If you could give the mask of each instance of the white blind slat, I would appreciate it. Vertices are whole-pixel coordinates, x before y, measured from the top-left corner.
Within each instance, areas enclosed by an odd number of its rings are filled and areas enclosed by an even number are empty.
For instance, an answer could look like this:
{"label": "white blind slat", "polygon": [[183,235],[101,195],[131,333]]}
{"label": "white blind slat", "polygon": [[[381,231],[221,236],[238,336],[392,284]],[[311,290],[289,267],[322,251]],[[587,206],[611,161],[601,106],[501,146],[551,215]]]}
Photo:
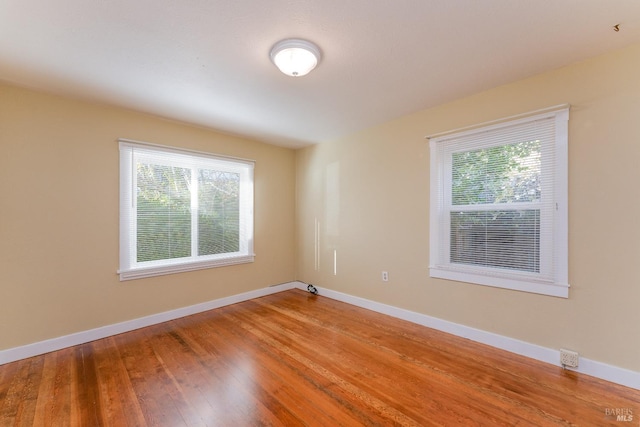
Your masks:
{"label": "white blind slat", "polygon": [[121,279],[141,277],[146,277],[144,271],[148,271],[150,275],[163,274],[228,264],[234,260],[253,260],[253,161],[237,160],[212,155],[143,143],[137,144],[130,141],[120,141],[121,159]]}
{"label": "white blind slat", "polygon": [[557,174],[556,150],[566,149],[566,136],[559,132],[558,124],[567,119],[569,111],[560,110],[431,139],[432,161],[432,188],[431,229],[432,234],[431,263],[433,269],[454,271],[515,281],[526,280],[549,283],[566,282],[566,278],[559,277],[557,266],[566,262],[566,239],[556,236],[566,231],[566,223],[562,228],[555,210],[558,200],[566,201],[566,194],[558,194],[558,190],[567,187],[557,180],[566,179],[566,173]]}

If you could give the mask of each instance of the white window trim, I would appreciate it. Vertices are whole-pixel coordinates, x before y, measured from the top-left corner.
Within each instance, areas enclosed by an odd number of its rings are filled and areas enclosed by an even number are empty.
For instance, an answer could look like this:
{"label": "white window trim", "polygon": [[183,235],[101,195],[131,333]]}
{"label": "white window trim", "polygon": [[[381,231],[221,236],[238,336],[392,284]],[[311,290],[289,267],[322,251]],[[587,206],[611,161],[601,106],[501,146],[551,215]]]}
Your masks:
{"label": "white window trim", "polygon": [[[255,161],[251,160],[222,156],[204,152],[172,147],[120,138],[119,142],[120,152],[120,268],[118,272],[121,281],[226,266],[253,262],[255,255],[253,251],[253,202],[253,173]],[[135,221],[131,221],[131,215],[136,213],[131,209],[134,184],[133,180],[134,168],[132,150],[142,150],[151,150],[158,152],[172,153],[181,156],[198,157],[207,160],[220,161],[224,163],[235,162],[245,177],[241,182],[240,197],[243,210],[250,216],[250,220],[245,220],[245,227],[241,230],[240,248],[238,252],[204,256],[194,256],[170,260],[151,261],[138,264],[135,260],[136,242],[132,235],[131,227],[135,227]]]}
{"label": "white window trim", "polygon": [[[448,132],[430,138],[430,273],[431,277],[540,294],[558,297],[568,298],[569,289],[568,276],[568,129],[569,109],[566,105],[561,108],[550,108],[544,113],[533,112],[489,123],[495,123],[467,130]],[[553,254],[541,254],[541,256],[551,256],[555,260],[552,273],[552,280],[542,279],[535,273],[529,273],[501,275],[501,269],[474,267],[467,268],[459,265],[452,266],[448,259],[440,259],[442,252],[438,249],[444,244],[448,245],[448,238],[441,233],[443,215],[449,216],[444,207],[444,203],[439,196],[448,180],[444,175],[442,162],[438,155],[438,146],[453,138],[472,135],[477,133],[551,117],[555,117],[555,178],[554,199],[555,207],[553,221],[554,233],[550,248]]]}

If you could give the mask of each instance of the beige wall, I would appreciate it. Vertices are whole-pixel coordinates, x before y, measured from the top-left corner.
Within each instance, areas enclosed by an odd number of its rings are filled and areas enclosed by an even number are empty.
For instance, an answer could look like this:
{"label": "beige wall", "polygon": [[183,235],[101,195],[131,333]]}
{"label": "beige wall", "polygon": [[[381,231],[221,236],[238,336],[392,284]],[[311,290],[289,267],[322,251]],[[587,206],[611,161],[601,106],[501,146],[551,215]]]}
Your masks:
{"label": "beige wall", "polygon": [[[301,150],[297,154],[298,279],[303,281],[554,349],[567,348],[580,352],[583,357],[640,372],[640,196],[640,44],[616,52],[407,116],[346,138]],[[569,253],[570,297],[565,299],[429,278],[428,266],[429,246],[429,146],[423,136],[564,103],[571,103],[569,130]],[[316,219],[320,222],[320,266],[316,269],[314,230]],[[390,282],[381,282],[381,270],[389,270]],[[334,250],[337,256],[337,275],[333,269]]]}
{"label": "beige wall", "polygon": [[[294,280],[295,276],[294,226],[295,196],[295,155],[293,151],[123,110],[66,99],[0,84],[0,350],[61,336]],[[252,159],[256,160],[255,177],[255,251],[257,255],[254,263],[123,282],[118,280],[118,200],[119,172],[118,137],[127,138]]]}

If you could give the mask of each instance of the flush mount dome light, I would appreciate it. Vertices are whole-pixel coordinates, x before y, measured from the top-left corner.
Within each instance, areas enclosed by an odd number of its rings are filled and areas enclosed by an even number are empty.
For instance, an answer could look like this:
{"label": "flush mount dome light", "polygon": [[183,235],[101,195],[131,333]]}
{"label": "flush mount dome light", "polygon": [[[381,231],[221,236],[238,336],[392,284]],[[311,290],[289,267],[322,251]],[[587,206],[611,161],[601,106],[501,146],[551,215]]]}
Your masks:
{"label": "flush mount dome light", "polygon": [[285,39],[275,44],[271,50],[270,55],[272,62],[286,75],[297,77],[306,75],[316,67],[321,57],[319,48],[314,44],[308,41],[300,39]]}

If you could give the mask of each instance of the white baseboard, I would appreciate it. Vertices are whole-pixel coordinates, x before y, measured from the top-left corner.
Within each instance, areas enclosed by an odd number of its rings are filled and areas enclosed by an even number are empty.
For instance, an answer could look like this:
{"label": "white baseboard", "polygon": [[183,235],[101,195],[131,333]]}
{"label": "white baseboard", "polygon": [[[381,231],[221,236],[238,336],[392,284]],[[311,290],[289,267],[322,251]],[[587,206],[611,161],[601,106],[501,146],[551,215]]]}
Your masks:
{"label": "white baseboard", "polygon": [[[0,351],[0,365],[38,355],[107,337],[190,315],[295,288],[307,291],[307,284],[295,281],[252,291],[157,314],[64,336],[18,347]],[[515,339],[484,331],[415,312],[316,286],[320,295],[431,328],[475,341],[554,365],[559,366],[559,351]],[[632,371],[581,357],[579,368],[573,370],[581,373],[640,390],[640,372]]]}
{"label": "white baseboard", "polygon": [[[560,351],[462,325],[426,315],[339,292],[316,286],[320,295],[404,320],[475,341],[557,366],[560,366]],[[582,357],[581,356],[578,368],[571,370],[622,385],[640,390],[640,372],[633,371]],[[306,290],[307,285],[301,282],[295,282],[298,288]]]}
{"label": "white baseboard", "polygon": [[298,282],[290,282],[210,301],[144,317],[76,333],[31,344],[0,351],[0,365],[81,344],[148,326],[225,306],[298,287]]}

